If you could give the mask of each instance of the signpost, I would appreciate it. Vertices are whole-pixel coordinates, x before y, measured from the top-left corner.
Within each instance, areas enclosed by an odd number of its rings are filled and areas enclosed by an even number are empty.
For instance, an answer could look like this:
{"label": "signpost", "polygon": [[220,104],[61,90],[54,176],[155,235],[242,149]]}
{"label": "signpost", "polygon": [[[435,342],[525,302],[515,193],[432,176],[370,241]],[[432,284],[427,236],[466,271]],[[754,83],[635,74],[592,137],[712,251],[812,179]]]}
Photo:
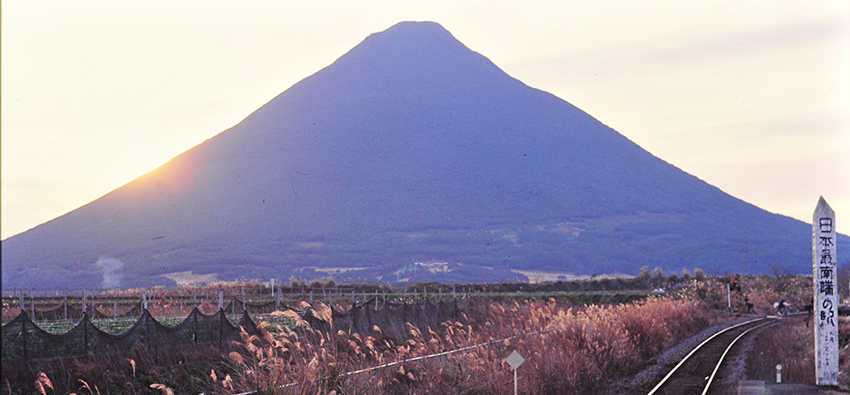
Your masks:
{"label": "signpost", "polygon": [[514,372],[514,395],[517,395],[517,369],[525,360],[517,351],[513,351],[505,360],[512,368]]}
{"label": "signpost", "polygon": [[813,215],[813,268],[815,329],[816,383],[820,386],[838,386],[839,363],[838,330],[836,264],[836,246],[835,213],[821,196]]}

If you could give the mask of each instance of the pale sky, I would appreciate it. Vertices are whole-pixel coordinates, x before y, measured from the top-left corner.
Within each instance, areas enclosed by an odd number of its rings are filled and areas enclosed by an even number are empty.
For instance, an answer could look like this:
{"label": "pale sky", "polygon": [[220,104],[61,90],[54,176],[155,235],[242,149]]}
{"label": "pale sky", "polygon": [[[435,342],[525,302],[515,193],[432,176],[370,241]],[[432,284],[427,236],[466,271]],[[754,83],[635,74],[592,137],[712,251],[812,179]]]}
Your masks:
{"label": "pale sky", "polygon": [[846,0],[802,1],[400,1],[48,1],[4,0],[2,10],[2,240],[89,203],[233,125],[291,85],[325,67],[369,35],[406,20],[437,21],[468,47],[486,56],[513,77],[574,104],[660,158],[734,196],[767,210],[809,222],[820,195],[834,208],[840,233],[850,233],[850,4]]}

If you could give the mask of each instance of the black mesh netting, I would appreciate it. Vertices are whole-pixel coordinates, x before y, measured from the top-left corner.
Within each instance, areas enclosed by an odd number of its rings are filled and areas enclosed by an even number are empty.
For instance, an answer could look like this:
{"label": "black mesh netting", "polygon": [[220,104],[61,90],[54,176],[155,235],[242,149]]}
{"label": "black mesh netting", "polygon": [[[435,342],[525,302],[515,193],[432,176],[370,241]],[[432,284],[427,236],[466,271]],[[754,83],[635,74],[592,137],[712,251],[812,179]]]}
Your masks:
{"label": "black mesh netting", "polygon": [[[211,315],[205,315],[196,308],[179,324],[172,326],[164,325],[153,318],[147,310],[135,305],[122,315],[127,316],[139,311],[138,319],[131,328],[120,334],[110,334],[103,331],[92,323],[88,314],[84,315],[79,311],[80,320],[75,327],[63,334],[53,334],[43,330],[34,324],[27,312],[23,312],[10,322],[2,326],[2,362],[9,362],[47,358],[85,355],[89,352],[128,351],[138,342],[152,349],[182,345],[211,343],[222,345],[240,338],[240,325],[251,335],[259,334],[256,325],[243,307],[243,303],[234,298],[226,308],[242,313],[240,320],[235,326],[228,321],[225,307]],[[304,315],[304,320],[317,330],[368,333],[377,325],[387,335],[404,337],[406,322],[423,329],[430,327],[435,328],[447,320],[460,321],[463,315],[456,301],[433,303],[429,301],[414,304],[381,302],[375,297],[362,304],[357,305],[342,313],[331,307],[332,320],[326,321],[318,317],[309,309]],[[260,313],[274,310],[274,302],[258,304],[244,304],[249,312]],[[95,309],[95,317],[110,318]],[[60,306],[63,317],[65,306]],[[70,318],[72,307],[68,306]]]}
{"label": "black mesh netting", "polygon": [[421,329],[438,327],[441,323],[449,320],[458,321],[462,320],[462,312],[455,299],[448,302],[441,301],[434,303],[427,300],[423,303],[411,304],[385,303],[380,301],[375,297],[364,303],[353,307],[345,312],[339,312],[331,306],[332,318],[330,322],[324,320],[312,314],[310,310],[303,317],[313,328],[325,331],[331,330],[358,333],[370,333],[376,325],[387,335],[401,337],[405,332],[405,323],[409,323]]}
{"label": "black mesh netting", "polygon": [[223,307],[224,311],[229,314],[240,314],[246,311],[255,314],[267,314],[276,310],[276,302],[272,301],[272,302],[257,303],[245,302],[233,297],[227,305]]}
{"label": "black mesh netting", "polygon": [[2,326],[2,362],[9,362],[67,356],[79,356],[89,352],[122,351],[131,349],[138,342],[150,348],[155,348],[201,343],[212,343],[225,344],[230,341],[239,339],[239,326],[244,327],[249,334],[257,334],[256,325],[247,314],[243,314],[236,327],[228,321],[224,312],[220,311],[212,315],[205,315],[194,308],[191,313],[180,323],[174,326],[163,325],[154,319],[147,310],[143,310],[139,318],[132,327],[120,334],[110,334],[103,331],[93,324],[86,314],[75,327],[63,334],[53,334],[43,330],[33,323],[27,312],[21,313],[13,320]]}
{"label": "black mesh netting", "polygon": [[[83,314],[82,306],[77,304],[69,303],[64,303],[53,306],[36,308],[34,312],[30,309],[26,310],[31,316],[34,321],[55,321],[65,319],[74,320],[78,320],[82,318]],[[142,310],[141,301],[129,307],[123,306],[126,311],[120,312],[113,314],[118,317],[139,317]],[[105,319],[114,317],[112,313],[106,313],[97,308],[88,307],[87,312],[91,318],[98,319]]]}

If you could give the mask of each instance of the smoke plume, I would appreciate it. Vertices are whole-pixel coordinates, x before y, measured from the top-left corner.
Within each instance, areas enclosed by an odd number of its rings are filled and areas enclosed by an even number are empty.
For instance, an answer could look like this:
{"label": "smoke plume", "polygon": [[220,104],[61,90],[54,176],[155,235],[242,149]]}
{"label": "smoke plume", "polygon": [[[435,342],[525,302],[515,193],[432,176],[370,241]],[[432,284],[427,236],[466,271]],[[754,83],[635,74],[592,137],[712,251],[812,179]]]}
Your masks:
{"label": "smoke plume", "polygon": [[107,288],[114,288],[119,286],[123,276],[122,270],[124,263],[116,258],[108,257],[100,257],[96,262],[96,264],[101,270],[103,277],[102,287]]}

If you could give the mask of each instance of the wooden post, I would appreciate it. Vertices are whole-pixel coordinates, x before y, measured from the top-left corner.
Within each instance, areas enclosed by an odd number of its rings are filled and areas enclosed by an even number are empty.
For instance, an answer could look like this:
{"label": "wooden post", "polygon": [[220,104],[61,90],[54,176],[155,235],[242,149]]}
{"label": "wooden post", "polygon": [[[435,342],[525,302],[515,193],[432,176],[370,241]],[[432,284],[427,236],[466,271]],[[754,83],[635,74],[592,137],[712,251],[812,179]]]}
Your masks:
{"label": "wooden post", "polygon": [[814,298],[815,320],[814,330],[815,332],[816,384],[820,386],[837,386],[839,373],[838,320],[837,308],[838,306],[836,280],[836,228],[835,213],[821,196],[813,215],[813,229],[812,233]]}
{"label": "wooden post", "polygon": [[117,306],[118,290],[116,287],[114,290],[114,294],[113,313],[113,318],[114,320],[117,319]]}

